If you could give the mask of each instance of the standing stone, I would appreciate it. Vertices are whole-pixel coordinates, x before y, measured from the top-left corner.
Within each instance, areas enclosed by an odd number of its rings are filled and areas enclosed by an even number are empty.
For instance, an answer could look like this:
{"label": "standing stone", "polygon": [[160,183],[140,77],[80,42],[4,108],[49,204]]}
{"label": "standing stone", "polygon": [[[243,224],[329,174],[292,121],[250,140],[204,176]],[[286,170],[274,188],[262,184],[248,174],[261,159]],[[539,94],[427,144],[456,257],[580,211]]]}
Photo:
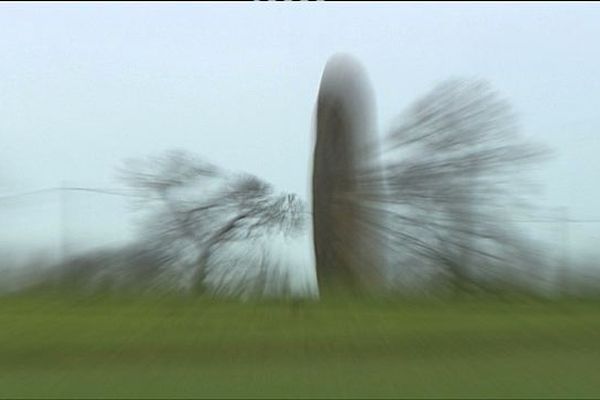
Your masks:
{"label": "standing stone", "polygon": [[324,71],[318,96],[316,115],[316,135],[313,165],[313,229],[317,274],[320,290],[340,287],[356,289],[375,285],[378,279],[378,256],[374,238],[367,233],[372,231],[374,221],[365,198],[364,182],[359,179],[359,174],[372,166],[374,158],[373,150],[377,142],[376,132],[374,128],[373,98],[369,83],[361,66],[349,56],[336,55],[328,63]]}

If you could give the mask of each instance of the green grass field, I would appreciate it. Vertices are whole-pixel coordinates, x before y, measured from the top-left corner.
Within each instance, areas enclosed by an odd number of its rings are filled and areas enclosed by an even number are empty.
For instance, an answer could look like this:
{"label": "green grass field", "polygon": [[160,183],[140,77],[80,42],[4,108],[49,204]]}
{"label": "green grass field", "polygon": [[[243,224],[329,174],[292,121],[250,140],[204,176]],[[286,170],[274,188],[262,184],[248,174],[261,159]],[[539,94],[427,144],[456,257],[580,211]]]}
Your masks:
{"label": "green grass field", "polygon": [[0,397],[77,397],[170,397],[320,397],[600,397],[600,302],[561,302],[478,300],[455,302],[415,302],[336,299],[319,303],[297,304],[268,302],[244,304],[195,298],[101,298],[33,294],[0,298]]}

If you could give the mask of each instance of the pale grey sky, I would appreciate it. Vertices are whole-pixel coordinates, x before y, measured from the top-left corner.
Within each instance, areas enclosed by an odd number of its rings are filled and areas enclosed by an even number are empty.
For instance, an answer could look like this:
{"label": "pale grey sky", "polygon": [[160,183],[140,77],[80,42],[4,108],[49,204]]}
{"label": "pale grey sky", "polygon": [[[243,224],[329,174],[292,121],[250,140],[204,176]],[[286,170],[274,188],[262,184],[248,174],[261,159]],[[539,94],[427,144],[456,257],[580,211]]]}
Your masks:
{"label": "pale grey sky", "polygon": [[[548,207],[568,206],[572,218],[600,218],[600,191],[598,187],[600,143],[596,132],[600,126],[600,54],[597,42],[600,37],[600,4],[534,3],[264,3],[149,3],[145,4],[79,3],[0,4],[0,194],[57,185],[62,181],[104,187],[115,186],[114,169],[125,158],[153,154],[176,146],[195,152],[226,168],[252,172],[282,189],[306,195],[312,140],[312,117],[320,76],[328,57],[340,51],[354,54],[366,67],[375,90],[380,128],[384,133],[404,107],[444,78],[459,76],[486,78],[510,100],[520,116],[522,132],[555,148],[558,157],[539,171]],[[600,224],[588,226],[584,239],[597,240]]]}

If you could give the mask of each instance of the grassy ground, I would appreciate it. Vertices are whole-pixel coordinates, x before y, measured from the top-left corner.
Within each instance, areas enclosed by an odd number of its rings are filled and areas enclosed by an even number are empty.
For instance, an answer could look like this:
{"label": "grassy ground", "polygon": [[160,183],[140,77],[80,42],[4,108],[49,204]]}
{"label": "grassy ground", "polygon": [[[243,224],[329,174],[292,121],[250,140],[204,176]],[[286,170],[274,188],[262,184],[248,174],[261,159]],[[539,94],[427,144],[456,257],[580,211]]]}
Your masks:
{"label": "grassy ground", "polygon": [[36,294],[0,298],[0,397],[119,397],[273,397],[577,397],[600,397],[600,302],[555,302],[473,300],[448,303],[341,300],[295,305],[280,303],[242,304],[201,299],[167,298],[96,298]]}

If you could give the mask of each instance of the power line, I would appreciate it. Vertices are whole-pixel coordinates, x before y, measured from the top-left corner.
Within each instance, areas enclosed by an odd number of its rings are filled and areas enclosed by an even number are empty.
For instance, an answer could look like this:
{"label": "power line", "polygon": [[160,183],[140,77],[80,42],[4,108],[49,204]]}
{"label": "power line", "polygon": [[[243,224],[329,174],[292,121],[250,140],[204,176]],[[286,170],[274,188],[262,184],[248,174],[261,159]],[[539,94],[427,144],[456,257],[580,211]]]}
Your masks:
{"label": "power line", "polygon": [[600,223],[600,219],[565,219],[559,218],[561,219],[530,219],[510,220],[502,219],[511,222],[516,222],[537,223],[555,223],[559,222],[578,223]]}
{"label": "power line", "polygon": [[76,187],[72,186],[70,187],[57,187],[47,188],[24,192],[13,194],[8,195],[0,196],[0,201],[5,200],[17,199],[19,198],[42,194],[46,193],[50,193],[60,191],[77,191],[90,192],[111,195],[127,197],[140,197],[134,194],[128,193],[122,190],[114,189],[93,188],[85,187]]}
{"label": "power line", "polygon": [[[60,186],[40,189],[18,193],[8,195],[0,196],[0,201],[13,199],[60,191],[86,192],[102,194],[125,197],[142,197],[138,194],[135,194],[122,189],[108,188],[100,188],[77,186]],[[572,223],[600,223],[600,218],[566,218],[530,218],[528,219],[502,219],[508,222],[537,223],[548,223],[553,224],[561,222]]]}

